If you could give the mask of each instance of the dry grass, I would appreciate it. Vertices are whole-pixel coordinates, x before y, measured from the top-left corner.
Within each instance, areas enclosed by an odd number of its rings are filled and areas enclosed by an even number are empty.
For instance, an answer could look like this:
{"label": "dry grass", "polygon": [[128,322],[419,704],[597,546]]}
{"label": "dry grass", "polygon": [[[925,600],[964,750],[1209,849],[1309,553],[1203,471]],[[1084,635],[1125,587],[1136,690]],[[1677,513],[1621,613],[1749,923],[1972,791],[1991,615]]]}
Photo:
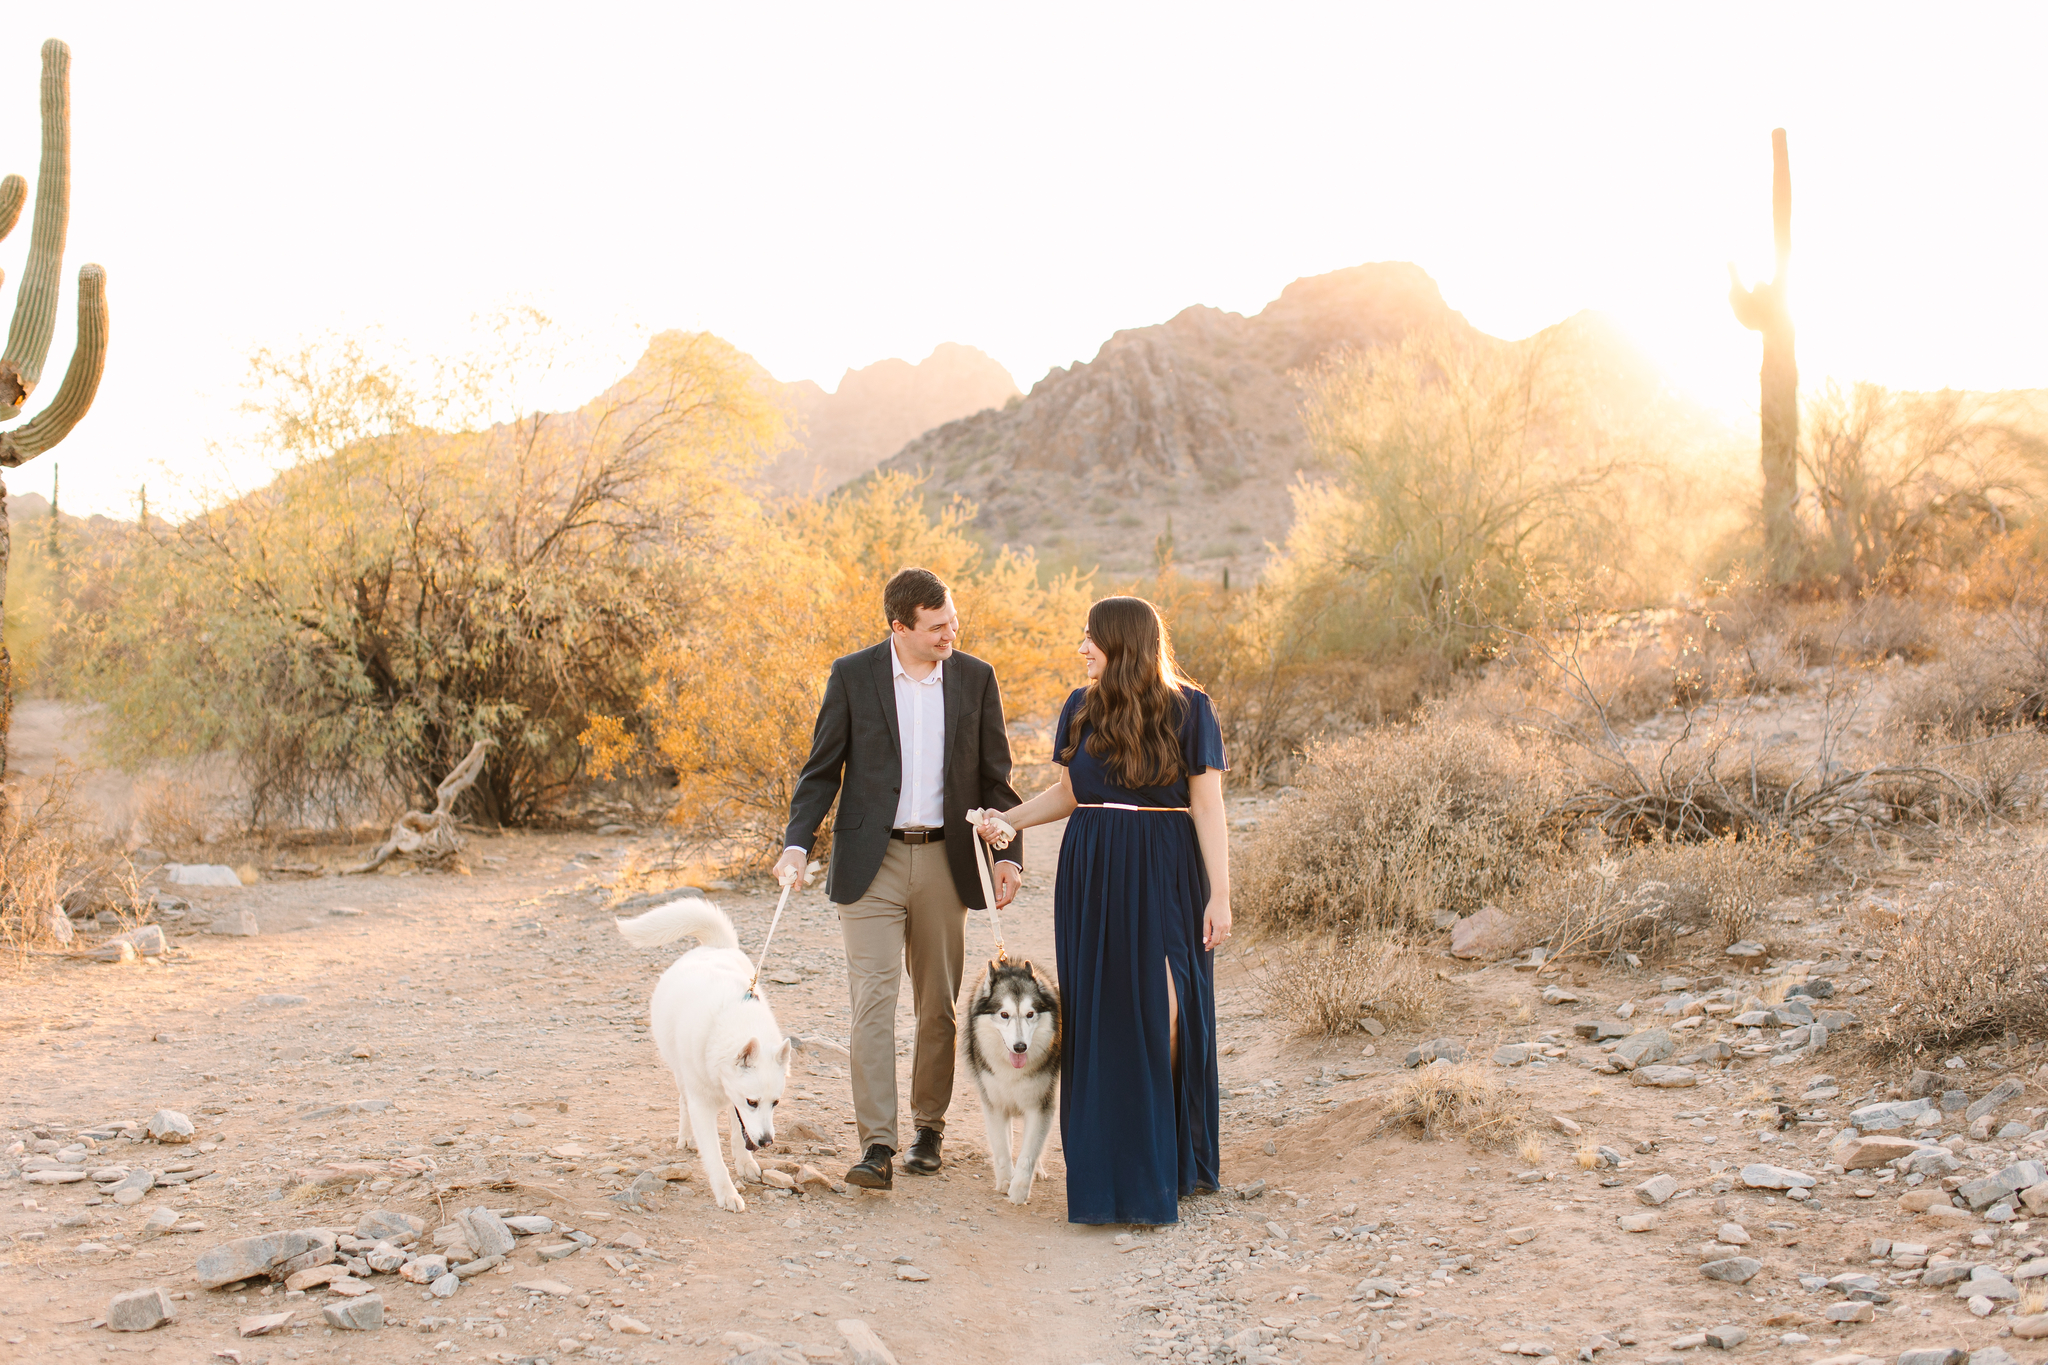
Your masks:
{"label": "dry grass", "polygon": [[1708,931],[1716,949],[1753,935],[1770,901],[1784,891],[1804,866],[1805,852],[1789,838],[1767,836],[1744,840],[1722,838],[1695,844],[1658,841],[1602,858],[1589,866],[1546,869],[1505,905],[1515,922],[1516,937],[1525,944],[1547,943],[1552,958],[1600,957],[1628,951],[1652,958],[1666,955],[1684,932]]}
{"label": "dry grass", "polygon": [[1547,1155],[1547,1146],[1541,1136],[1532,1131],[1523,1135],[1516,1149],[1516,1154],[1525,1165],[1533,1167],[1541,1164]]}
{"label": "dry grass", "polygon": [[1345,940],[1301,945],[1286,954],[1279,966],[1264,965],[1260,984],[1269,1008],[1292,1022],[1298,1033],[1331,1036],[1360,1030],[1367,1016],[1394,1027],[1417,1022],[1434,1014],[1442,1005],[1445,989],[1426,959],[1389,932],[1365,932]]}
{"label": "dry grass", "polygon": [[2029,1039],[2048,1036],[2048,847],[2017,850],[1982,850],[1956,856],[1944,870],[1943,888],[1930,905],[1912,912],[1884,939],[1885,956],[1872,972],[1884,1010],[1867,1024],[1869,1046],[1886,1055],[1948,1049],[2013,1033]]}
{"label": "dry grass", "polygon": [[1269,817],[1248,852],[1237,882],[1248,922],[1260,928],[1401,928],[1429,932],[1437,909],[1469,912],[1518,880],[1532,859],[1546,857],[1554,839],[1546,814],[1558,796],[1557,769],[1546,752],[1489,726],[1435,716],[1413,726],[1381,730],[1315,747],[1301,778],[1301,794]]}
{"label": "dry grass", "polygon": [[12,786],[0,800],[0,949],[19,962],[32,951],[64,947],[71,937],[71,926],[64,909],[66,898],[98,884],[110,876],[112,860],[94,837],[74,797],[76,772],[62,765],[51,778],[25,780]]}
{"label": "dry grass", "polygon": [[1384,1122],[1389,1125],[1400,1125],[1435,1140],[1463,1136],[1472,1146],[1501,1148],[1518,1142],[1530,1127],[1530,1109],[1497,1079],[1490,1066],[1472,1061],[1458,1064],[1425,1066],[1402,1082]]}
{"label": "dry grass", "polygon": [[1986,615],[1958,615],[1948,622],[1942,660],[1905,683],[1894,702],[1892,721],[1916,734],[1961,739],[2018,728],[2048,729],[2048,604],[2014,606]]}

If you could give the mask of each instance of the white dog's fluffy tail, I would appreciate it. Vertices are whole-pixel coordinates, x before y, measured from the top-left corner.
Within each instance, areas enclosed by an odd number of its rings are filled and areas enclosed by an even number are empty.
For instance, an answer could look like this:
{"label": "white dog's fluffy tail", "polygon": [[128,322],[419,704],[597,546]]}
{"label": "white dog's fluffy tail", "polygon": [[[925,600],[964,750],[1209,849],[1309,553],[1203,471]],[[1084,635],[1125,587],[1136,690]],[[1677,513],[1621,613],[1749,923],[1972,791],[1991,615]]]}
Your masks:
{"label": "white dog's fluffy tail", "polygon": [[614,920],[622,935],[637,947],[657,946],[688,936],[694,936],[705,946],[722,949],[738,949],[738,939],[730,920],[717,906],[702,898],[689,897],[656,907],[630,920]]}

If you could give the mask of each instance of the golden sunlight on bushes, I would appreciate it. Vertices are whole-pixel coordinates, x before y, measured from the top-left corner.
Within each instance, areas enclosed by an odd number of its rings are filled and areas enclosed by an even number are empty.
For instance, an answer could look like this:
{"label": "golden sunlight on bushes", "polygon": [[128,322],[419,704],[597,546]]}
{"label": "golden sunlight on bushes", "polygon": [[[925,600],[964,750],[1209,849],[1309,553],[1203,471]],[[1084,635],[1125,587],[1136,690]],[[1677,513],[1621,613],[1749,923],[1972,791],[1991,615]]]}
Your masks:
{"label": "golden sunlight on bushes", "polygon": [[1070,573],[1042,582],[1030,554],[985,553],[963,531],[972,509],[958,504],[929,517],[916,480],[885,473],[835,498],[766,509],[733,529],[709,602],[654,645],[636,720],[600,715],[582,735],[600,777],[649,763],[673,773],[678,786],[675,818],[684,828],[750,852],[771,852],[771,838],[786,819],[794,783],[805,754],[831,660],[886,637],[880,590],[889,576],[904,565],[923,565],[953,585],[962,625],[959,647],[994,664],[1009,717],[1047,716],[1080,677],[1074,654],[1089,602],[1085,582]]}
{"label": "golden sunlight on bushes", "polygon": [[1446,992],[1428,957],[1391,932],[1363,932],[1344,939],[1310,939],[1293,950],[1284,950],[1282,963],[1261,970],[1261,986],[1269,1008],[1291,1022],[1299,1033],[1328,1036],[1361,1031],[1368,1017],[1391,1027],[1408,1027],[1428,1019],[1442,1007]]}

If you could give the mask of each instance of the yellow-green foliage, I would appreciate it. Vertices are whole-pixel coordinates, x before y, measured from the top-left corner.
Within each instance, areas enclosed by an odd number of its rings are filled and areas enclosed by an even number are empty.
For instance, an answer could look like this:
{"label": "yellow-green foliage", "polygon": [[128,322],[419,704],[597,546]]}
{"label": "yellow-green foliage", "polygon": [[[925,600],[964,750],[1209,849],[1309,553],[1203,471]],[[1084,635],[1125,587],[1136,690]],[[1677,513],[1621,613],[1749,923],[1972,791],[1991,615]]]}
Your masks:
{"label": "yellow-green foliage", "polygon": [[352,343],[256,360],[262,453],[282,468],[272,482],[144,539],[122,565],[122,586],[84,632],[89,690],[108,705],[112,744],[131,762],[225,749],[239,759],[255,819],[302,819],[364,799],[424,798],[479,736],[496,741],[475,797],[477,815],[510,823],[532,818],[579,776],[587,714],[629,709],[643,686],[642,661],[680,621],[745,608],[711,596],[723,585],[708,571],[754,511],[734,482],[779,435],[779,418],[743,356],[711,335],[663,334],[628,379],[577,411],[493,422],[484,417],[523,373],[535,336],[516,327],[489,358],[418,380]]}
{"label": "yellow-green foliage", "polygon": [[895,570],[913,564],[929,568],[952,585],[963,625],[959,647],[994,664],[1010,717],[1049,716],[1083,675],[1075,655],[1090,598],[1084,581],[1070,573],[1042,582],[1030,554],[985,553],[964,531],[973,509],[961,503],[927,516],[916,480],[884,473],[831,498],[767,510],[737,526],[716,566],[719,607],[678,620],[652,652],[637,721],[624,711],[596,718],[584,737],[600,773],[650,761],[675,773],[680,786],[677,818],[695,830],[769,847],[766,836],[783,823],[832,659],[885,638],[881,588]]}

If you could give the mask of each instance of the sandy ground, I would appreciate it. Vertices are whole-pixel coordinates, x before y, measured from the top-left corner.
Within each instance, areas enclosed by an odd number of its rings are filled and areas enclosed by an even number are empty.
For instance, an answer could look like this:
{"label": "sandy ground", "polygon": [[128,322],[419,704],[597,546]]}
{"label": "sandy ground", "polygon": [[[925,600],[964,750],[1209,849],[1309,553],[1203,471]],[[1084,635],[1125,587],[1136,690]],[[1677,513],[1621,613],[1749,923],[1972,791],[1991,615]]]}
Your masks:
{"label": "sandy ground", "polygon": [[[1528,1151],[1480,1149],[1383,1124],[1408,1049],[1426,1038],[1458,1037],[1485,1063],[1498,1044],[1562,1033],[1636,1002],[1631,1028],[1662,1022],[1660,979],[1740,972],[1718,953],[1651,969],[1546,977],[1442,958],[1450,1003],[1429,1027],[1326,1042],[1295,1037],[1263,1008],[1258,947],[1237,949],[1218,965],[1227,1190],[1186,1200],[1176,1228],[1069,1226],[1058,1135],[1030,1206],[1001,1201],[989,1177],[978,1111],[962,1078],[939,1177],[898,1176],[894,1192],[794,1193],[753,1186],[745,1214],[720,1213],[694,1178],[670,1184],[659,1212],[632,1212],[610,1199],[636,1171],[674,1161],[675,1089],[644,1032],[646,995],[672,953],[631,949],[611,926],[612,888],[660,839],[632,833],[475,837],[468,875],[270,876],[253,887],[186,892],[199,911],[254,910],[261,935],[236,939],[175,930],[163,959],[113,965],[42,956],[0,978],[8,1155],[0,1224],[0,1361],[40,1362],[132,1353],[167,1361],[724,1361],[730,1331],[791,1344],[807,1359],[848,1359],[836,1321],[865,1319],[903,1362],[980,1361],[1068,1365],[1141,1359],[1436,1362],[1501,1358],[1504,1344],[1569,1359],[1605,1336],[1599,1361],[1665,1360],[1688,1333],[1734,1324],[1750,1333],[1735,1355],[1803,1363],[1860,1351],[1891,1360],[1910,1346],[2005,1347],[2031,1363],[2048,1345],[2003,1339],[2009,1304],[1981,1320],[1947,1289],[1900,1283],[1872,1240],[1913,1241],[2009,1267],[2041,1254],[2042,1222],[1922,1226],[1871,1173],[1827,1175],[1828,1142],[1853,1105],[1905,1080],[1864,1068],[1846,1044],[1789,1067],[1739,1060],[1684,1089],[1648,1089],[1559,1057],[1497,1073],[1537,1114],[1564,1119]],[[200,1291],[191,1272],[198,1254],[230,1238],[302,1225],[349,1229],[367,1209],[396,1208],[438,1227],[457,1208],[479,1203],[588,1232],[596,1245],[543,1266],[533,1239],[447,1301],[379,1275],[390,1324],[373,1334],[322,1326],[323,1290]],[[836,916],[816,888],[794,899],[768,970],[770,998],[786,1031],[843,1039],[847,1012]],[[20,1163],[94,1125],[146,1118],[166,1106],[199,1125],[191,1146],[110,1139],[89,1160],[210,1176],[121,1207],[81,1184],[24,1184]],[[1771,935],[1778,960],[1816,963],[1860,949],[1867,898],[1909,899],[1939,867],[1903,862],[1854,894],[1784,902]],[[855,1155],[844,1071],[800,1062],[781,1114],[785,1155],[840,1177]],[[1034,876],[1007,922],[1012,947],[1050,964],[1053,833],[1031,835]],[[177,1296],[175,1322],[140,1336],[99,1327],[112,1294],[153,1284]],[[1869,1323],[1821,1322],[1840,1295],[1799,1281],[1868,1269],[1891,1287]],[[1995,1047],[1954,1060],[1951,1082],[1974,1095],[2041,1066],[2039,1051]],[[1740,1287],[1702,1276],[1702,1246],[1738,1222],[1764,1271]],[[1734,1183],[1741,1165],[1761,1160],[1815,1173],[1821,1183],[1804,1203]],[[716,891],[752,950],[774,905],[764,885]],[[1794,1102],[1825,1072],[1841,1093],[1785,1132],[1775,1128],[1770,1086]],[[1633,1187],[1665,1172],[1680,1186],[1647,1233],[1622,1232],[1619,1216],[1646,1212]],[[1958,1144],[1985,1171],[2042,1148],[2035,1137]],[[375,1165],[359,1183],[309,1187],[303,1174],[327,1161]],[[2037,1081],[2000,1114],[2041,1130],[2048,1098]],[[140,1239],[146,1216],[166,1206],[204,1229]],[[239,1338],[242,1318],[291,1308],[294,1324],[267,1337]],[[1621,1154],[1620,1169],[1581,1170],[1573,1154],[1598,1143]],[[992,940],[979,915],[969,925],[970,974]],[[1542,982],[1568,987],[1577,1002],[1541,1004]],[[519,1289],[542,1277],[567,1284],[568,1297]],[[1368,1277],[1396,1281],[1400,1297],[1368,1296]],[[635,1336],[608,1325],[622,1313],[652,1330]],[[1239,801],[1240,827],[1263,807]]]}

